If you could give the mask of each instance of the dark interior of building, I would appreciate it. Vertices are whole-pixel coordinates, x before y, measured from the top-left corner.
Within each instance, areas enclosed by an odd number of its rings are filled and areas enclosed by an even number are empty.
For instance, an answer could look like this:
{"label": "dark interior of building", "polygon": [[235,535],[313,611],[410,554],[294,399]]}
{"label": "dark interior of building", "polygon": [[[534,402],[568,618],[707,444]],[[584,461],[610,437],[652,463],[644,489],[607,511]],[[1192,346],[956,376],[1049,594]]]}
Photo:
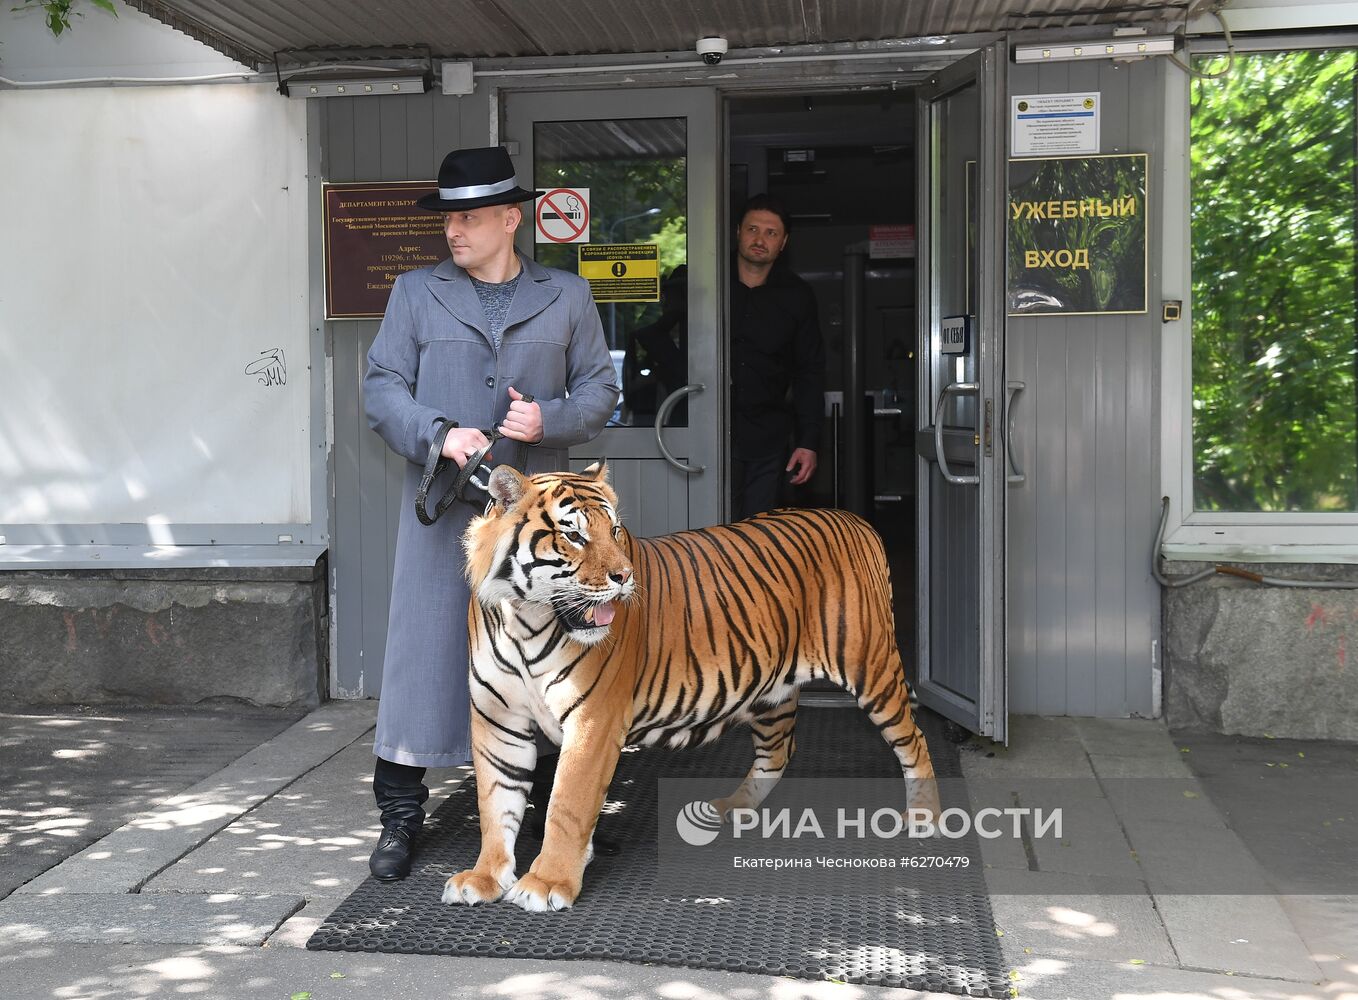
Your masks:
{"label": "dark interior of building", "polygon": [[[903,650],[910,650],[914,635],[915,343],[916,258],[897,228],[915,223],[914,106],[909,92],[764,96],[730,100],[728,109],[732,233],[746,198],[764,192],[781,200],[791,217],[791,237],[781,262],[809,283],[816,294],[825,349],[825,419],[816,475],[808,485],[788,494],[788,501],[805,506],[858,507],[885,538],[892,566],[898,636]],[[867,398],[849,428],[843,398],[856,359],[862,373],[858,381]],[[846,273],[859,290],[846,289]],[[856,342],[857,357],[845,345]]]}

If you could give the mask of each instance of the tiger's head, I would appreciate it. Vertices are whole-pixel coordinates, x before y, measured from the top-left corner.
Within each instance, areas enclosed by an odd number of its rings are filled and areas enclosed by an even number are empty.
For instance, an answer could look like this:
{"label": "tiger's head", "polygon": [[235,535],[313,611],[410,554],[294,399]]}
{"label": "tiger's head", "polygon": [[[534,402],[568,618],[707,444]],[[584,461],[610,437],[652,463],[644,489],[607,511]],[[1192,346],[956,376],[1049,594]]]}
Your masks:
{"label": "tiger's head", "polygon": [[547,608],[568,637],[584,645],[595,645],[607,637],[619,603],[630,599],[636,588],[626,533],[618,521],[616,494],[607,481],[604,463],[595,463],[581,474],[555,473],[525,476],[507,465],[495,468],[488,483],[492,501],[485,514],[471,521],[464,537],[467,576],[474,595],[482,604],[493,605],[505,600]]}

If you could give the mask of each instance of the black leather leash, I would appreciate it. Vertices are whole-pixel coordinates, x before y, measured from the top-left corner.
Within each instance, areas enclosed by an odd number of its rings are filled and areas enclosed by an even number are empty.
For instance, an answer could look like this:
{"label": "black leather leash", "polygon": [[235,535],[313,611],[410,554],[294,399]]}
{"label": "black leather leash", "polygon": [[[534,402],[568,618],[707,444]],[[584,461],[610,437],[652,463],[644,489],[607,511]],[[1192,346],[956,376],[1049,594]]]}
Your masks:
{"label": "black leather leash", "polygon": [[[444,420],[435,433],[415,499],[415,508],[418,520],[426,526],[434,524],[454,502],[461,501],[479,510],[484,509],[489,493],[490,468],[484,466],[484,460],[497,440],[509,440],[497,430],[484,432],[489,444],[470,455],[444,496],[436,502],[432,516],[427,509],[428,493],[435,479],[455,463],[442,455],[443,446],[450,431],[459,426],[455,421]],[[469,485],[474,486],[485,495],[480,500],[472,499],[465,494]],[[535,401],[533,395],[523,394],[522,401],[530,403]]]}

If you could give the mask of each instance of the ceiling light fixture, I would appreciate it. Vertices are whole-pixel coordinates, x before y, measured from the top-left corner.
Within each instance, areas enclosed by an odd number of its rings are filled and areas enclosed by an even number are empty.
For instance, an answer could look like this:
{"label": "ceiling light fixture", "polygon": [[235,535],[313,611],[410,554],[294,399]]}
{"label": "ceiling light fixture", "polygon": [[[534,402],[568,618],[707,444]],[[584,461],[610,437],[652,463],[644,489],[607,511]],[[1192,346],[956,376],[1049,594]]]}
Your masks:
{"label": "ceiling light fixture", "polygon": [[1015,63],[1036,63],[1092,59],[1112,59],[1125,60],[1157,55],[1171,55],[1176,51],[1177,39],[1173,36],[1157,36],[1127,35],[1104,40],[1068,41],[1038,44],[1032,43],[1014,46]]}
{"label": "ceiling light fixture", "polygon": [[422,76],[410,76],[382,75],[371,77],[355,77],[312,79],[292,77],[282,82],[283,91],[287,96],[299,98],[318,97],[342,97],[373,96],[408,93],[426,93],[429,88],[427,79]]}
{"label": "ceiling light fixture", "polygon": [[409,47],[361,48],[344,47],[279,50],[273,54],[279,93],[292,98],[356,97],[410,94],[424,94],[433,84],[433,69],[431,55],[427,46]]}

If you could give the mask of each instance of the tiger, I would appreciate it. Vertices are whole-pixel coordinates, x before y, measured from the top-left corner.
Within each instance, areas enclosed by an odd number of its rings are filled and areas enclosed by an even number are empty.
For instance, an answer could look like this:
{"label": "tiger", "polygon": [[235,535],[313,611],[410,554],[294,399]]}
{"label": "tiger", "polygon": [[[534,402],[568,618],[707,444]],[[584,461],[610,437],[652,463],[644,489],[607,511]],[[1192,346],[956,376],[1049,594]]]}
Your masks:
{"label": "tiger", "polygon": [[[579,896],[599,814],[624,745],[687,747],[711,741],[739,722],[751,726],[755,761],[736,791],[712,804],[723,819],[739,808],[756,809],[779,781],[793,753],[799,686],[824,678],[848,690],[874,723],[902,767],[911,817],[937,817],[938,791],[925,736],[916,726],[895,635],[888,567],[882,540],[866,520],[834,509],[783,509],[731,524],[649,538],[633,537],[622,525],[605,464],[597,463],[582,472],[524,475],[507,465],[490,473],[487,511],[470,522],[464,537],[471,602],[469,613],[471,736],[482,842],[475,865],[448,878],[441,901],[472,905],[504,899],[534,912],[571,908]],[[516,877],[514,851],[536,760],[535,725],[562,751],[547,810],[543,846],[526,874]]]}

